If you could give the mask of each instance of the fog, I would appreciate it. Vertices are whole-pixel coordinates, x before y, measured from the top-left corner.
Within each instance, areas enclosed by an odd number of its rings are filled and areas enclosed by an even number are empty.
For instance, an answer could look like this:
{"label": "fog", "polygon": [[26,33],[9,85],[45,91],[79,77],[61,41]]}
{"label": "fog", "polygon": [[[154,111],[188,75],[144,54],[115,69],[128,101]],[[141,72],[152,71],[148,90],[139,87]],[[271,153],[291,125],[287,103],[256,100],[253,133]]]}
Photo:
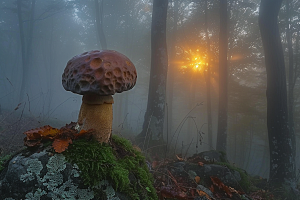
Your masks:
{"label": "fog", "polygon": [[[18,138],[22,143],[23,131],[45,125],[50,125],[58,128],[72,121],[76,123],[83,96],[65,90],[62,85],[62,74],[68,61],[73,57],[86,51],[102,49],[96,26],[96,12],[95,1],[69,0],[23,1],[19,11],[17,1],[2,0],[0,6],[0,122],[0,141],[4,144],[7,137],[11,143]],[[176,146],[174,153],[189,156],[199,152],[214,149],[217,140],[219,87],[218,82],[219,26],[218,1],[208,1],[208,33],[212,54],[209,61],[205,60],[207,57],[205,27],[205,14],[204,1],[178,0],[178,14],[176,10],[174,1],[169,1],[167,21],[168,73],[164,126],[164,139],[168,138],[170,145]],[[230,1],[228,51],[228,116],[227,157],[231,162],[253,174],[267,177],[269,172],[269,155],[266,106],[266,73],[258,24],[258,13],[259,1],[252,0],[247,3],[243,1]],[[108,49],[117,51],[125,55],[134,63],[138,76],[136,85],[130,90],[113,96],[113,133],[132,139],[142,131],[147,104],[151,62],[151,30],[152,0],[110,0],[103,1],[102,26]],[[205,76],[207,64],[211,67],[211,81],[212,147],[208,141],[208,127],[207,108],[208,102]],[[296,140],[299,145],[300,123],[299,106],[300,84],[298,71],[294,91],[294,116]],[[287,60],[287,48],[284,25],[284,17],[281,16],[281,29],[284,52]],[[293,48],[298,49],[299,27],[293,37]],[[299,62],[299,50],[295,50],[295,62]],[[297,170],[300,165],[300,158],[297,154]],[[13,137],[9,131],[15,125]],[[35,1],[35,8],[31,5]],[[29,122],[22,121],[29,118]],[[20,15],[22,24],[22,29],[20,23]]]}

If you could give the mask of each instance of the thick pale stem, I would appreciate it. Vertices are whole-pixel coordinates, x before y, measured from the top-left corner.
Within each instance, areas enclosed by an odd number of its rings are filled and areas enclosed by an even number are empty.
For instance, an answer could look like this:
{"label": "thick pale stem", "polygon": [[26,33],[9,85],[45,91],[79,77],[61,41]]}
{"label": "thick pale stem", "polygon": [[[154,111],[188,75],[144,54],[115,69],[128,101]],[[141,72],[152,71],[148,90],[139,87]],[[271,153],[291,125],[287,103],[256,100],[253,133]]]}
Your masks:
{"label": "thick pale stem", "polygon": [[101,143],[103,142],[106,143],[108,142],[111,136],[112,130],[113,110],[112,108],[113,100],[112,96],[87,95],[83,95],[82,103],[78,118],[78,124],[80,128],[80,130],[85,130],[94,129],[95,131],[94,138]]}

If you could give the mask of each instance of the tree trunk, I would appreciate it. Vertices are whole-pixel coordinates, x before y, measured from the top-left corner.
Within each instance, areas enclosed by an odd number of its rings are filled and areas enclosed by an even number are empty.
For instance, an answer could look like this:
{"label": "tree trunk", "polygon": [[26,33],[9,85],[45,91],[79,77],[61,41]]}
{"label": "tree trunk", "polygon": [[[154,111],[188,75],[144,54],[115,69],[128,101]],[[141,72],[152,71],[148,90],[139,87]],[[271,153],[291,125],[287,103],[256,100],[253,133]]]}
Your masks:
{"label": "tree trunk", "polygon": [[293,135],[290,133],[288,123],[288,117],[287,96],[286,81],[283,51],[280,36],[278,24],[278,16],[282,1],[283,0],[261,0],[259,15],[259,26],[261,34],[265,57],[265,62],[267,74],[267,89],[266,93],[267,99],[267,124],[270,153],[270,168],[269,181],[272,187],[279,187],[286,183],[293,182],[295,177],[295,155],[293,154],[294,144],[292,141],[294,140]]}
{"label": "tree trunk", "polygon": [[205,35],[207,42],[207,70],[205,74],[206,82],[206,88],[207,110],[207,114],[208,132],[208,141],[209,149],[212,150],[213,148],[213,144],[212,137],[213,139],[212,126],[212,121],[211,102],[211,72],[210,67],[211,69],[210,61],[211,57],[210,46],[210,41],[208,33],[208,18],[207,14],[208,10],[207,0],[205,0]]}
{"label": "tree trunk", "polygon": [[95,0],[96,17],[96,23],[98,39],[99,39],[100,43],[102,49],[107,49],[107,44],[106,39],[103,28],[103,1],[105,0],[101,0],[101,2],[99,5],[99,0]]}
{"label": "tree trunk", "polygon": [[24,26],[23,27],[22,6],[22,0],[17,0],[17,12],[19,25],[19,29],[21,45],[22,65],[23,70],[22,75],[22,80],[20,94],[20,101],[23,101],[25,98],[25,94],[29,92],[29,85],[28,83],[30,71],[29,67],[31,63],[32,59],[32,43],[34,26],[35,19],[34,21],[35,9],[35,0],[32,0],[31,3],[30,14],[29,29],[27,33],[27,37],[28,39],[26,41]]}
{"label": "tree trunk", "polygon": [[227,58],[228,42],[227,19],[227,0],[221,0],[219,1],[220,11],[220,24],[219,47],[219,101],[218,120],[217,143],[216,148],[218,151],[222,151],[226,152],[227,138],[227,121],[228,99],[228,73],[227,64],[228,66]]}
{"label": "tree trunk", "polygon": [[[176,69],[177,65],[174,61],[176,58],[176,50],[175,50],[177,38],[178,25],[177,27],[178,20],[178,16],[179,4],[178,0],[174,0],[173,17],[174,19],[173,24],[173,28],[171,38],[172,36],[172,40],[171,44],[172,46],[170,50],[170,54],[171,60],[174,62],[169,63],[168,76],[168,81],[167,98],[168,102],[167,111],[168,118],[167,125],[167,134],[171,133],[173,130],[172,131],[173,125],[173,104],[174,84],[174,78],[175,74],[174,72]],[[167,135],[167,143],[169,142],[168,139],[169,138]]]}
{"label": "tree trunk", "polygon": [[165,108],[166,86],[167,74],[168,60],[166,38],[166,24],[167,12],[168,0],[154,0],[153,3],[152,24],[151,27],[151,62],[150,79],[148,97],[147,108],[144,119],[143,128],[142,132],[138,135],[137,140],[140,146],[144,149],[163,143],[163,132],[164,122]]}
{"label": "tree trunk", "polygon": [[295,74],[294,67],[294,58],[293,53],[294,55],[292,44],[292,33],[290,29],[290,0],[286,0],[286,36],[288,48],[288,110],[289,128],[293,145],[292,146],[293,155],[296,155],[296,144],[294,128],[294,88],[295,84],[294,79],[294,72]]}

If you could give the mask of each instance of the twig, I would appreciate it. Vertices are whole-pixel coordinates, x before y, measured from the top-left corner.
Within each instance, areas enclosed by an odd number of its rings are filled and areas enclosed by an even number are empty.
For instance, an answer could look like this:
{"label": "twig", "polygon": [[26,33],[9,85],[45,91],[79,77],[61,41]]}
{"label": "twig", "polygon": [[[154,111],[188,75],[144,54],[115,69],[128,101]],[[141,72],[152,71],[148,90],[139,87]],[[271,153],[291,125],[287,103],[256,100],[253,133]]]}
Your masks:
{"label": "twig", "polygon": [[[143,150],[145,147],[145,143],[147,139],[148,131],[150,124],[153,114],[153,111],[152,113],[149,120],[146,132],[143,145]],[[148,145],[147,146],[148,148]]]}

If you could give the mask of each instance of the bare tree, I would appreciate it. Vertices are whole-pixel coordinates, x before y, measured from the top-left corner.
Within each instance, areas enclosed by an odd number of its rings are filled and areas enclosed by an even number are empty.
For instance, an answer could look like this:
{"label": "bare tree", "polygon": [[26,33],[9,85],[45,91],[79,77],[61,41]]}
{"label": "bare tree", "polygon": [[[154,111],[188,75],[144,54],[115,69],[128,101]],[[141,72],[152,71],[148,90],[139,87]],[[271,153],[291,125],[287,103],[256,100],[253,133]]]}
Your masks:
{"label": "bare tree", "polygon": [[138,135],[137,140],[142,148],[146,148],[163,143],[163,133],[164,121],[165,109],[166,87],[168,60],[167,48],[166,39],[166,22],[167,14],[168,0],[154,0],[153,3],[152,21],[151,30],[151,62],[150,79],[148,96],[147,109],[144,118],[143,128],[142,132]]}
{"label": "bare tree", "polygon": [[28,91],[28,86],[29,86],[28,82],[30,70],[30,66],[32,59],[32,46],[33,34],[35,19],[34,20],[35,10],[35,0],[31,0],[29,12],[29,28],[25,29],[23,24],[24,22],[23,16],[24,14],[23,10],[25,5],[22,0],[17,0],[17,12],[19,25],[19,29],[21,45],[22,66],[23,68],[22,77],[22,81],[20,93],[20,101],[24,100],[25,96],[25,95]]}
{"label": "bare tree", "polygon": [[96,23],[98,39],[99,39],[100,43],[102,49],[107,49],[107,44],[106,39],[103,28],[103,1],[105,0],[100,0],[101,1],[99,4],[99,0],[93,0],[95,1],[96,21],[95,19]]}
{"label": "bare tree", "polygon": [[292,148],[294,156],[296,155],[296,142],[294,126],[294,89],[296,81],[296,69],[294,66],[294,54],[292,42],[292,37],[293,33],[290,27],[291,25],[290,17],[291,9],[292,9],[290,5],[291,1],[292,0],[286,0],[286,35],[288,51],[288,111],[289,127],[290,133],[292,136],[292,140],[293,144]]}
{"label": "bare tree", "polygon": [[205,35],[207,43],[207,53],[208,57],[207,62],[207,70],[205,74],[206,83],[207,109],[207,115],[208,133],[208,140],[209,148],[212,149],[213,149],[213,144],[212,137],[213,139],[212,126],[212,121],[211,102],[211,65],[210,61],[211,57],[210,42],[208,31],[208,7],[207,0],[205,0]]}
{"label": "bare tree", "polygon": [[227,28],[228,24],[227,15],[227,0],[219,0],[220,14],[220,22],[219,45],[219,97],[218,120],[217,143],[216,148],[218,151],[222,151],[226,152],[227,140],[227,122],[228,100],[228,71],[227,67],[228,63],[227,59],[228,43],[228,33]]}
{"label": "bare tree", "polygon": [[277,187],[293,182],[295,177],[295,156],[293,152],[294,147],[293,138],[294,137],[289,130],[288,121],[287,93],[286,82],[284,58],[278,23],[278,14],[283,0],[261,0],[259,15],[259,26],[264,50],[267,75],[267,89],[266,93],[267,99],[267,125],[269,141],[270,157],[270,168],[269,181],[272,186]]}

